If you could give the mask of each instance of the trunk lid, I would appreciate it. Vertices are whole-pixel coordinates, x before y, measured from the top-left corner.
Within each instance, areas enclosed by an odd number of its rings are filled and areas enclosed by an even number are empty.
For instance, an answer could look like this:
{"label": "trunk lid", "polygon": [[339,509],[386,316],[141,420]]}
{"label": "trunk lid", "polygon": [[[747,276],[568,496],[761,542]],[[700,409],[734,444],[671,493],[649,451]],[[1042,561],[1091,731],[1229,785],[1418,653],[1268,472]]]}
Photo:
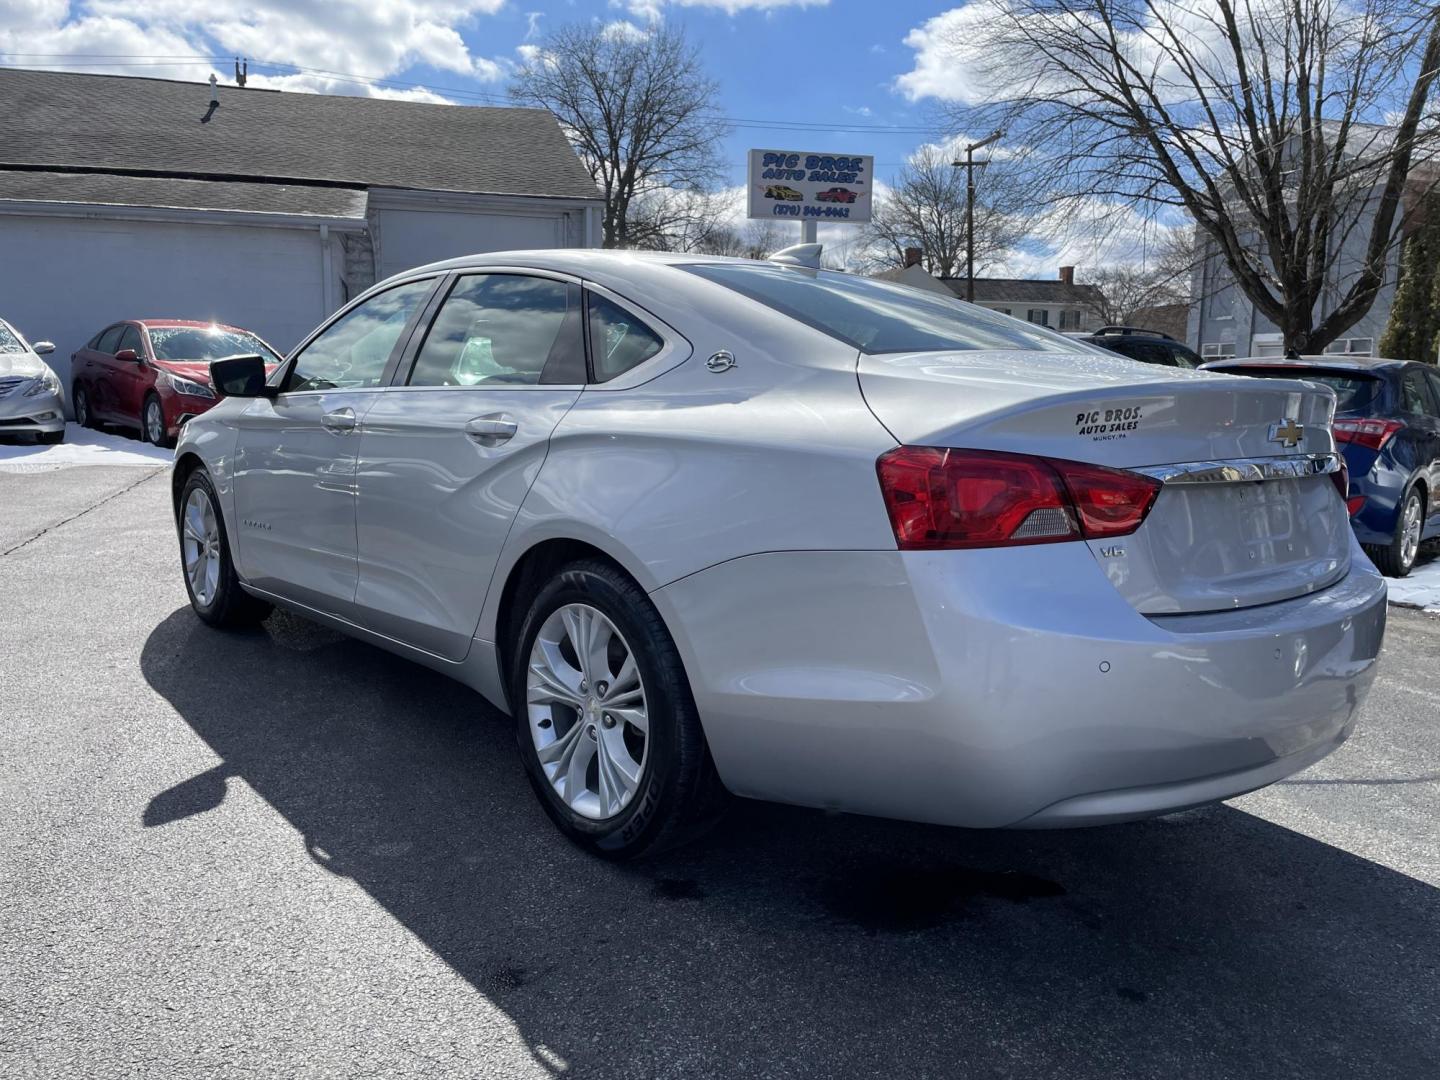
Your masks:
{"label": "trunk lid", "polygon": [[[901,444],[1004,451],[1166,474],[1167,480],[1144,523],[1130,536],[1088,543],[1111,583],[1143,614],[1222,610],[1272,602],[1326,588],[1349,571],[1350,532],[1345,508],[1329,475],[1308,474],[1307,455],[1333,454],[1334,392],[1317,384],[1156,367],[1101,355],[1015,352],[934,352],[859,356],[860,385],[870,408]],[[1197,470],[1182,476],[1164,466],[1243,461],[1261,461],[1261,467]]]}

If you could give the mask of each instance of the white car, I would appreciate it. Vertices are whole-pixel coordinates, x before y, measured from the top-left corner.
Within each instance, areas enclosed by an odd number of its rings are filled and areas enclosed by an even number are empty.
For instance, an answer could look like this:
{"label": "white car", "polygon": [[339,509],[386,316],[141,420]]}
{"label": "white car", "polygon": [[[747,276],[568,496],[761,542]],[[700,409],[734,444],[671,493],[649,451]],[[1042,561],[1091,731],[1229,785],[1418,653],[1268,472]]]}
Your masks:
{"label": "white car", "polygon": [[683,255],[574,250],[481,255],[420,268],[376,285],[308,338],[268,380],[256,357],[215,361],[211,371],[226,400],[184,428],[172,481],[186,583],[199,618],[221,627],[258,619],[277,603],[457,678],[515,717],[521,757],[545,809],[569,836],[608,856],[634,856],[692,835],[733,795],[960,826],[1049,827],[1122,821],[1203,804],[1266,785],[1316,762],[1346,740],[1374,676],[1385,623],[1385,586],[1349,530],[1328,387],[1144,366],[971,305],[906,288],[795,265]]}
{"label": "white car", "polygon": [[33,346],[9,323],[0,318],[0,436],[31,435],[40,443],[55,444],[63,441],[65,429],[64,408],[60,383],[41,356],[54,352],[54,345],[47,341],[36,342]]}

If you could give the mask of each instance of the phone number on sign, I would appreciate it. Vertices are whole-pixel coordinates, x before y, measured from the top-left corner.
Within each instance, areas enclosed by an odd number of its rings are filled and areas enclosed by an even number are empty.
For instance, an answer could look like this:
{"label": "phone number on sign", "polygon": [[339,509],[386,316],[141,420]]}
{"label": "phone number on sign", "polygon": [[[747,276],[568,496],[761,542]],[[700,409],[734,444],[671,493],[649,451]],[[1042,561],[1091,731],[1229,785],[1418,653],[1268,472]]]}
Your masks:
{"label": "phone number on sign", "polygon": [[851,207],[823,206],[801,206],[793,204],[777,204],[772,207],[773,216],[805,217],[845,219],[851,217]]}

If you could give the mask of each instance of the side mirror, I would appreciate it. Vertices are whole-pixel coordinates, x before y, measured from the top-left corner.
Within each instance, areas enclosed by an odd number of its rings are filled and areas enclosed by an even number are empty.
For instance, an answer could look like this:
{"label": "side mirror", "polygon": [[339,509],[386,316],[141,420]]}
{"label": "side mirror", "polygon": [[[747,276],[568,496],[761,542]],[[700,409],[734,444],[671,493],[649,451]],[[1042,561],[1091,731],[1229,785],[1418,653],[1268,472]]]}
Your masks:
{"label": "side mirror", "polygon": [[141,356],[133,349],[120,349],[114,356],[118,361],[136,363],[141,363]]}
{"label": "side mirror", "polygon": [[54,352],[55,346],[52,342],[46,341],[40,341],[34,343],[32,347],[34,352],[38,355],[45,355]]}
{"label": "side mirror", "polygon": [[275,397],[275,389],[266,385],[267,372],[263,358],[256,354],[241,354],[211,361],[210,368],[212,384],[223,396],[245,398]]}

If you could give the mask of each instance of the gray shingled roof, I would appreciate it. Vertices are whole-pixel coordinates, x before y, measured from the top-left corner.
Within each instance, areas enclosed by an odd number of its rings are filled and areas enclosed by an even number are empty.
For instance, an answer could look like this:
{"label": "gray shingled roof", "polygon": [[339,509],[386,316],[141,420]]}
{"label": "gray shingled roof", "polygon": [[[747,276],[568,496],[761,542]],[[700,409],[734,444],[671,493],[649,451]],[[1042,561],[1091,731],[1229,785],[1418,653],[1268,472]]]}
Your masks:
{"label": "gray shingled roof", "polygon": [[0,164],[76,167],[210,179],[302,180],[429,190],[598,199],[598,192],[550,113],[539,109],[454,106],[378,99],[219,87],[220,106],[209,115],[209,85],[133,77],[0,69]]}
{"label": "gray shingled roof", "polygon": [[[1098,299],[1099,293],[1095,286],[1086,284],[1069,284],[1057,279],[1024,279],[978,278],[974,280],[976,302],[998,303],[1002,302],[1087,305]],[[962,299],[966,293],[966,280],[962,278],[945,278],[940,279]]]}
{"label": "gray shingled roof", "polygon": [[209,181],[96,173],[62,173],[46,171],[8,170],[0,166],[0,200],[8,200],[211,210],[364,219],[368,195],[364,189],[323,186],[225,181]]}

